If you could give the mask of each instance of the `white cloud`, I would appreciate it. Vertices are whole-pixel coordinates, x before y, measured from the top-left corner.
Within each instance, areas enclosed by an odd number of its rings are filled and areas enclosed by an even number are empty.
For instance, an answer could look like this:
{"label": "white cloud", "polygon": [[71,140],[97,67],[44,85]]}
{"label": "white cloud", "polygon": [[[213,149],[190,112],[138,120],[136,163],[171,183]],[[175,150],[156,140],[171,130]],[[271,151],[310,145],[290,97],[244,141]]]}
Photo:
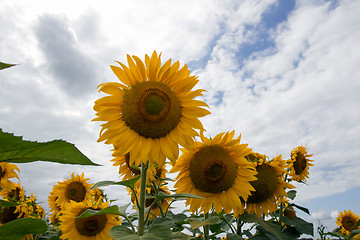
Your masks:
{"label": "white cloud", "polygon": [[[273,45],[242,60],[237,52],[240,47],[262,41],[256,27],[262,24],[262,17],[276,1],[120,1],[98,4],[98,2],[64,1],[60,3],[47,1],[34,1],[28,2],[9,0],[3,1],[0,8],[1,38],[0,61],[23,64],[0,72],[0,125],[5,131],[14,132],[28,139],[45,141],[60,138],[75,143],[91,160],[106,166],[97,168],[69,167],[45,163],[23,164],[21,177],[26,188],[41,196],[41,201],[46,201],[46,194],[52,184],[70,175],[72,171],[86,169],[86,174],[93,182],[103,180],[116,180],[117,169],[110,164],[110,147],[96,141],[100,125],[89,121],[95,116],[91,106],[98,95],[94,86],[101,82],[117,80],[108,66],[114,60],[124,61],[127,53],[138,55],[142,58],[154,50],[163,51],[163,58],[180,59],[182,63],[199,63],[193,74],[199,75],[199,87],[208,90],[204,98],[211,107],[212,114],[202,120],[210,135],[235,129],[254,150],[272,155],[282,154],[287,158],[292,148],[302,143],[310,145],[309,151],[314,154],[315,165],[311,170],[309,186],[299,186],[298,200],[305,201],[345,191],[358,183],[358,169],[360,117],[359,112],[360,73],[358,68],[360,49],[356,47],[360,38],[358,27],[359,15],[356,10],[360,8],[358,1],[339,1],[335,8],[329,1],[298,1],[296,9],[276,29],[268,29]],[[68,45],[61,42],[49,49],[38,31],[47,24],[63,36],[68,36]],[[89,86],[66,81],[71,69],[82,79],[92,79]],[[66,56],[59,58],[62,53],[72,54],[77,60],[71,63],[65,62]],[[61,64],[65,65],[64,73],[53,75]],[[51,44],[55,44],[58,38],[49,38]],[[123,190],[116,189],[111,191],[121,194]],[[75,62],[84,64],[74,67]],[[77,88],[70,90],[74,83]]]}

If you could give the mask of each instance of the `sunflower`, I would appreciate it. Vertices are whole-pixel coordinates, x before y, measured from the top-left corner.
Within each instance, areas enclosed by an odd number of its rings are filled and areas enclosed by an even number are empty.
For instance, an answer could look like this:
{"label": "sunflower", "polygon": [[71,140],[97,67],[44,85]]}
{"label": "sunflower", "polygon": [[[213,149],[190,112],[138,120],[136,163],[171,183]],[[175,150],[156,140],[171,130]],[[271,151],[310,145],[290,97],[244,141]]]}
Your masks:
{"label": "sunflower", "polygon": [[162,65],[159,55],[154,51],[151,58],[145,54],[145,64],[137,57],[127,55],[128,67],[118,61],[121,67],[111,66],[112,70],[122,83],[116,82],[110,82],[99,85],[99,90],[109,95],[95,101],[94,109],[98,117],[93,121],[105,121],[102,127],[98,141],[103,141],[107,144],[113,144],[120,156],[130,152],[130,165],[138,166],[148,160],[152,163],[157,162],[161,167],[165,162],[166,156],[174,165],[179,153],[178,143],[184,147],[191,146],[194,142],[194,137],[199,134],[193,129],[203,130],[203,126],[198,118],[209,114],[210,112],[202,107],[208,107],[207,103],[193,99],[202,95],[203,89],[191,91],[198,81],[196,76],[190,76],[190,72],[185,64],[180,70],[178,61],[171,65],[171,59]]}
{"label": "sunflower", "polygon": [[244,157],[250,162],[258,161],[258,160],[267,158],[267,156],[262,154],[258,153],[252,151],[252,152]]}
{"label": "sunflower", "polygon": [[255,176],[256,172],[254,167],[244,157],[252,151],[247,146],[247,144],[240,144],[241,134],[238,138],[233,139],[235,131],[217,134],[213,139],[209,139],[203,136],[203,132],[201,130],[200,135],[202,142],[196,142],[195,148],[187,149],[182,149],[182,154],[175,165],[170,172],[179,172],[176,181],[175,188],[177,188],[177,193],[191,193],[203,197],[203,199],[188,198],[185,205],[190,205],[190,211],[194,212],[201,207],[200,211],[208,213],[213,205],[216,212],[219,213],[224,209],[227,214],[233,209],[241,205],[240,196],[245,200],[254,189],[249,182],[256,180]]}
{"label": "sunflower", "polygon": [[[336,223],[340,228],[340,232],[343,234],[348,236],[352,230],[359,229],[360,229],[360,227],[356,227],[355,229],[355,226],[359,220],[359,215],[353,214],[355,213],[350,210],[346,211],[345,209],[344,212],[339,212]],[[360,239],[360,234],[359,234],[355,236],[354,239]]]}
{"label": "sunflower", "polygon": [[25,192],[20,183],[16,183],[15,185],[14,183],[14,188],[10,189],[4,189],[0,191],[0,196],[1,196],[5,199],[13,200],[17,201],[21,201],[25,200]]}
{"label": "sunflower", "polygon": [[[161,216],[161,211],[165,211],[164,212],[168,210],[170,206],[170,198],[166,198],[161,200],[160,199],[161,209],[160,211],[159,203],[153,205],[153,206],[150,211],[150,219],[156,218],[154,217],[157,216]],[[154,200],[155,199],[150,197],[155,196],[155,190],[152,188],[148,188],[147,186],[146,190],[146,193],[149,198],[146,198],[145,203],[145,209],[149,207],[153,204]],[[168,189],[167,186],[161,186],[159,189],[160,192],[170,195],[171,194]],[[131,196],[131,200],[136,207],[136,202],[135,197],[133,193],[130,189],[126,188]],[[137,196],[139,196],[140,192],[139,187],[135,189]]]}
{"label": "sunflower", "polygon": [[91,195],[92,197],[95,202],[100,201],[104,201],[105,195],[102,190],[98,188],[93,188],[95,189],[89,190],[91,191]]}
{"label": "sunflower", "polygon": [[19,172],[20,172],[19,168],[14,164],[9,163],[5,162],[0,162],[0,188],[7,189],[5,190],[10,190],[15,188],[15,184],[8,179],[13,178],[17,178],[19,181],[19,178],[15,170]]}
{"label": "sunflower", "polygon": [[299,147],[293,149],[291,153],[291,158],[288,162],[289,174],[291,177],[291,179],[299,182],[304,181],[308,178],[309,174],[309,166],[313,166],[314,165],[310,162],[314,162],[308,158],[314,155],[313,154],[309,155],[307,152],[307,148],[303,146],[297,146]]}
{"label": "sunflower", "polygon": [[75,175],[75,173],[71,173],[71,179],[65,179],[64,181],[60,182],[53,186],[53,193],[57,198],[55,202],[62,210],[65,204],[70,202],[70,200],[77,202],[80,202],[85,201],[91,198],[91,194],[90,189],[93,184],[88,183],[89,179],[89,178],[84,179],[84,173],[82,173],[80,177],[80,175]]}
{"label": "sunflower", "polygon": [[99,210],[108,207],[108,202],[100,202],[94,203],[90,201],[86,201],[77,203],[77,202],[72,201],[66,204],[65,210],[61,213],[64,213],[59,217],[60,221],[60,227],[62,234],[60,237],[61,239],[76,240],[94,240],[111,239],[109,232],[111,228],[121,223],[117,216],[110,214],[97,215],[84,218],[76,218],[88,209]]}
{"label": "sunflower", "polygon": [[[116,158],[110,160],[114,162],[112,166],[119,166],[119,174],[121,178],[122,176],[122,181],[131,179],[139,175],[140,175],[140,170],[138,169],[140,166],[135,167],[134,165],[130,165],[130,153],[128,153],[124,155],[119,155],[117,151],[115,149],[112,155]],[[148,169],[147,174],[147,184],[150,184],[150,181],[154,181],[158,179],[159,178],[165,178],[165,175],[167,171],[164,164],[161,167],[155,163],[151,165]],[[140,185],[140,181],[135,182],[135,187],[139,187]]]}
{"label": "sunflower", "polygon": [[246,211],[251,214],[255,213],[258,217],[263,213],[267,216],[268,214],[277,210],[277,207],[283,196],[287,196],[287,193],[285,192],[285,188],[294,188],[291,184],[284,182],[284,176],[285,170],[281,167],[282,163],[282,157],[283,156],[279,155],[270,161],[265,159],[260,159],[259,161],[251,162],[256,169],[257,173],[257,180],[250,182],[255,190],[247,200],[245,200],[246,204]]}

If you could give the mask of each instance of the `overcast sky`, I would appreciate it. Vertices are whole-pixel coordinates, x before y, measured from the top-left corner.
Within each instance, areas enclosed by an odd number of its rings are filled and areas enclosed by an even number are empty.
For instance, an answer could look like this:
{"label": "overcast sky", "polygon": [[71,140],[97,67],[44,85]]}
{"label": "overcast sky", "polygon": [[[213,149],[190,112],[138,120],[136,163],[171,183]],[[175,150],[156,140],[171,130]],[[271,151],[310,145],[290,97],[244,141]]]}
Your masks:
{"label": "overcast sky", "polygon": [[[332,230],[337,212],[348,208],[360,215],[358,203],[360,195],[360,69],[360,29],[360,0],[329,1],[317,0],[292,1],[288,0],[178,1],[40,1],[0,0],[0,62],[19,63],[16,67],[0,71],[0,126],[4,131],[23,136],[26,140],[49,141],[55,139],[63,139],[74,144],[93,161],[104,166],[100,167],[67,166],[59,164],[38,162],[27,164],[19,164],[21,181],[28,194],[33,191],[46,208],[47,195],[56,182],[70,176],[71,172],[82,172],[94,182],[105,180],[118,180],[117,169],[111,165],[111,147],[96,141],[100,130],[99,123],[90,122],[94,118],[93,103],[99,96],[96,88],[98,84],[109,81],[118,81],[109,66],[115,60],[124,62],[127,54],[136,55],[143,59],[145,54],[150,54],[155,50],[162,53],[163,61],[171,58],[189,66],[193,75],[199,76],[200,83],[196,87],[208,90],[202,99],[209,104],[212,114],[202,119],[203,125],[212,136],[220,132],[235,130],[253,150],[273,157],[280,153],[287,159],[293,148],[302,144],[307,145],[315,160],[307,185],[297,185],[298,194],[296,202],[310,209],[312,215],[308,218],[314,222],[319,220]],[[122,196],[126,191],[120,187],[104,189],[110,197],[119,199],[118,204],[125,204],[129,199]]]}

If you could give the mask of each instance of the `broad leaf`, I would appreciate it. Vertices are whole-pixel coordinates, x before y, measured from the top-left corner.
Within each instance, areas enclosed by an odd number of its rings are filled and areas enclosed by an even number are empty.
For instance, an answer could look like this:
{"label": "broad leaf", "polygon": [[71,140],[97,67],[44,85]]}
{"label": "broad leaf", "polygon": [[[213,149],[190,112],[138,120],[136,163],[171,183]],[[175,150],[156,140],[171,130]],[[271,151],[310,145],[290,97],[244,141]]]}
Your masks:
{"label": "broad leaf", "polygon": [[141,178],[141,175],[140,175],[131,179],[122,181],[121,182],[109,181],[102,181],[95,183],[91,189],[113,185],[121,185],[134,189],[134,186],[137,181]]}
{"label": "broad leaf", "polygon": [[0,63],[0,70],[11,67],[17,65],[15,64],[9,64],[1,62]]}
{"label": "broad leaf", "polygon": [[159,192],[158,194],[155,194],[155,200],[157,201],[167,198],[193,198],[202,199],[204,198],[196,195],[195,195],[187,193],[174,194],[170,195],[163,192]]}
{"label": "broad leaf", "polygon": [[129,229],[123,226],[119,225],[110,229],[110,236],[115,240],[121,239],[122,240],[138,240],[141,238],[138,236],[133,232]]}
{"label": "broad leaf", "polygon": [[211,225],[219,223],[221,221],[219,217],[217,216],[211,216],[205,220],[194,218],[189,218],[188,220],[192,229],[196,229],[203,226],[207,225]]}
{"label": "broad leaf", "polygon": [[88,209],[83,213],[79,216],[75,218],[84,218],[99,215],[107,214],[122,215],[122,214],[119,210],[118,206],[114,205],[114,206],[107,207],[101,210],[98,210]]}
{"label": "broad leaf", "polygon": [[65,164],[93,165],[98,165],[89,160],[86,156],[81,153],[73,144],[66,142],[62,140],[56,140],[48,142],[38,143],[40,142],[26,141],[21,138],[23,137],[14,136],[13,134],[5,133],[0,128],[0,162],[27,163],[27,162],[40,161],[55,162]]}
{"label": "broad leaf", "polygon": [[297,193],[296,190],[291,190],[287,192],[288,197],[292,200],[294,200],[296,196]]}
{"label": "broad leaf", "polygon": [[291,220],[287,217],[281,217],[281,221],[288,225],[294,226],[299,233],[302,233],[307,234],[313,236],[314,232],[314,228],[312,223],[307,222],[304,220],[295,216],[293,220]]}
{"label": "broad leaf", "polygon": [[3,240],[19,240],[25,236],[27,234],[41,234],[46,232],[48,228],[47,223],[40,219],[30,218],[21,218],[9,222],[1,226],[0,227],[0,239]]}

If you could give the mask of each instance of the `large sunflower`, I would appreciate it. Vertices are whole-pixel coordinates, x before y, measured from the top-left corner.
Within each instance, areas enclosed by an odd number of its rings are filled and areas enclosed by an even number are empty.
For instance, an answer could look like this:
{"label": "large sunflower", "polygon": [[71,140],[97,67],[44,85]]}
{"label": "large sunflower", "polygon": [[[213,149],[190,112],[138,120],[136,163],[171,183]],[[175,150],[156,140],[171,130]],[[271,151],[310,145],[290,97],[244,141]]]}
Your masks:
{"label": "large sunflower", "polygon": [[89,217],[83,218],[76,218],[88,209],[99,210],[109,206],[107,202],[100,202],[94,203],[90,201],[81,202],[77,203],[77,202],[72,201],[66,205],[65,210],[61,212],[63,214],[59,217],[60,221],[60,227],[62,234],[60,237],[61,239],[76,240],[96,240],[111,239],[109,232],[111,228],[115,226],[120,224],[120,220],[116,216],[111,214],[97,215]]}
{"label": "large sunflower", "polygon": [[284,182],[284,175],[285,171],[282,167],[282,157],[283,156],[279,155],[270,161],[264,159],[260,159],[259,161],[251,162],[256,169],[257,173],[257,180],[250,182],[253,187],[254,187],[255,191],[251,193],[247,200],[245,200],[246,204],[246,211],[251,214],[255,213],[258,217],[263,213],[267,216],[268,214],[277,210],[277,207],[283,196],[288,196],[284,188],[294,188],[291,184]]}
{"label": "large sunflower", "polygon": [[[157,216],[161,216],[161,211],[165,212],[164,213],[168,210],[169,210],[170,204],[170,198],[166,198],[161,200],[156,204],[154,204],[150,210],[150,214],[149,219],[153,219]],[[147,197],[145,201],[145,208],[149,208],[154,202],[155,199],[150,197],[155,196],[155,190],[152,188],[147,187],[146,189],[146,193]],[[169,195],[171,194],[167,187],[168,186],[161,186],[158,191]],[[137,208],[136,203],[135,196],[132,191],[128,188],[127,187],[128,192],[131,196],[131,199],[135,207],[136,208]],[[140,192],[139,187],[135,189],[137,196],[139,196]],[[161,209],[160,211],[160,206],[158,205],[161,205]]]}
{"label": "large sunflower", "polygon": [[14,164],[9,163],[5,162],[0,162],[0,187],[2,187],[4,189],[10,190],[15,188],[15,184],[8,179],[13,178],[17,178],[19,181],[19,178],[15,170],[19,172],[20,172],[19,168]]}
{"label": "large sunflower", "polygon": [[75,175],[75,173],[71,173],[71,179],[66,179],[62,182],[58,182],[58,184],[53,186],[53,191],[52,189],[53,195],[57,196],[55,203],[56,205],[62,209],[67,202],[68,204],[71,200],[76,202],[80,202],[85,201],[91,198],[91,193],[90,189],[92,185],[92,184],[88,183],[89,179],[89,178],[84,179],[84,173],[82,173],[80,177],[80,175]]}
{"label": "large sunflower", "polygon": [[311,155],[307,153],[307,148],[303,146],[297,146],[299,147],[293,149],[291,153],[291,158],[288,162],[289,174],[290,177],[291,175],[291,179],[299,182],[304,181],[309,177],[309,166],[313,166],[314,165],[310,162],[314,162],[308,158],[314,155],[312,153]]}
{"label": "large sunflower", "polygon": [[171,65],[171,59],[162,65],[159,57],[154,50],[151,58],[145,54],[145,64],[136,56],[127,56],[128,67],[118,61],[121,67],[111,66],[112,70],[122,83],[110,82],[99,85],[99,90],[109,95],[95,101],[94,109],[98,117],[93,120],[98,121],[105,121],[102,127],[98,141],[103,141],[107,144],[113,144],[120,156],[130,152],[130,165],[138,166],[148,160],[152,163],[164,164],[166,156],[174,165],[179,153],[178,144],[187,147],[194,143],[194,136],[199,135],[194,129],[203,129],[202,123],[197,119],[211,113],[202,107],[208,107],[207,104],[194,98],[202,95],[203,89],[191,91],[198,81],[196,76],[190,76],[190,72],[185,64],[180,70],[178,61]]}
{"label": "large sunflower", "polygon": [[246,199],[254,189],[249,182],[256,180],[255,176],[256,172],[254,168],[244,157],[252,151],[247,146],[247,144],[240,144],[240,136],[234,140],[234,131],[231,132],[221,133],[211,139],[204,137],[202,131],[200,135],[202,142],[196,142],[195,148],[189,149],[182,149],[182,154],[170,172],[179,172],[175,186],[177,193],[189,193],[204,197],[204,199],[187,198],[186,204],[190,206],[190,211],[195,212],[198,208],[206,214],[214,206],[216,212],[219,213],[224,209],[227,214],[233,209],[241,205],[240,197]]}
{"label": "large sunflower", "polygon": [[[360,227],[356,227],[355,229],[355,226],[359,220],[359,215],[353,214],[355,213],[350,210],[346,211],[345,209],[344,212],[339,212],[336,223],[341,228],[340,231],[343,234],[348,236],[352,230],[359,229],[360,229]],[[360,239],[360,234],[359,234],[355,236],[354,239]]]}

